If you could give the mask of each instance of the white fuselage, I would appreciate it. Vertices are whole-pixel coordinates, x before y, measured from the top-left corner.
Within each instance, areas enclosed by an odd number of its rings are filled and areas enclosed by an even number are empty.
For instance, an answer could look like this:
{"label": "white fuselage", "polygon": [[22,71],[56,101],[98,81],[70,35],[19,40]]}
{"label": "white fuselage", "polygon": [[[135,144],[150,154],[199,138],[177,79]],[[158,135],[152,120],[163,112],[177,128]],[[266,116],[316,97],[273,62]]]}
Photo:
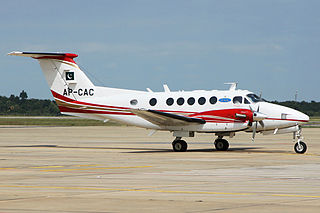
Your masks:
{"label": "white fuselage", "polygon": [[[165,127],[156,125],[127,111],[131,108],[140,109],[149,109],[189,116],[197,113],[214,111],[219,110],[242,109],[249,109],[249,105],[254,110],[260,107],[260,112],[268,116],[264,121],[264,127],[258,124],[257,131],[264,131],[292,127],[310,120],[308,116],[296,110],[286,107],[262,101],[255,102],[246,96],[253,93],[246,90],[217,90],[207,91],[203,90],[170,92],[149,92],[130,90],[122,90],[115,89],[114,95],[109,93],[110,88],[95,87],[96,98],[88,98],[88,102],[98,105],[96,109],[91,109],[90,113],[64,112],[66,114],[101,120],[108,119],[116,120],[123,123],[150,129],[167,130],[182,130],[200,132],[219,132],[244,130],[249,131],[252,129],[247,122],[232,122],[234,119],[224,119],[208,120],[205,124],[199,125],[189,125],[184,127],[178,126],[167,126]],[[242,97],[242,102],[234,103],[234,97]],[[153,107],[150,103],[150,99],[155,99],[156,103]],[[194,98],[194,103],[189,105],[188,101],[189,98]],[[172,105],[166,101],[170,98],[174,99]],[[216,102],[209,103],[212,97],[216,97]],[[104,95],[104,90],[108,90],[108,95]],[[213,118],[219,118],[219,116],[212,115]],[[79,104],[80,106],[85,107],[85,104]],[[87,102],[85,98],[81,102]],[[203,102],[199,101],[200,97]],[[178,103],[178,98],[181,101]]]}

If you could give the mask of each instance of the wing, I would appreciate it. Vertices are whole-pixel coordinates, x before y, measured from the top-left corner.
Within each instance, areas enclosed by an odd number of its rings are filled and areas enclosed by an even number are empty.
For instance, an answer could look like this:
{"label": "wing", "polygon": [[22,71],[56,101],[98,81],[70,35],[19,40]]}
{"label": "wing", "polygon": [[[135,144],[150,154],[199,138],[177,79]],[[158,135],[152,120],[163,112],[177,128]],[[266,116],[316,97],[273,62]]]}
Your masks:
{"label": "wing", "polygon": [[204,120],[199,118],[195,118],[184,116],[179,115],[155,110],[137,109],[131,109],[130,111],[140,117],[150,122],[159,126],[182,126],[198,124],[204,124],[207,122]]}

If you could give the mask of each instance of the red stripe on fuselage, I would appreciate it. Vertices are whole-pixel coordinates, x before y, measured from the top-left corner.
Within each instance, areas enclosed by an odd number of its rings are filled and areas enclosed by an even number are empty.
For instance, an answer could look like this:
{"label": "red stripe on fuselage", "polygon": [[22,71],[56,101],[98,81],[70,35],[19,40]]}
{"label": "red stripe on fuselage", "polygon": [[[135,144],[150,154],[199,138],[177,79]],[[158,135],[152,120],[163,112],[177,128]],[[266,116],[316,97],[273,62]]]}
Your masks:
{"label": "red stripe on fuselage", "polygon": [[[66,113],[78,113],[95,114],[100,114],[117,115],[123,115],[136,116],[136,115],[132,113],[120,112],[102,111],[91,110],[77,109],[60,106],[59,107],[60,111]],[[208,123],[241,123],[241,121],[232,121],[220,119],[221,120],[215,119],[210,119],[210,118],[206,120]],[[205,119],[204,117],[203,119]]]}
{"label": "red stripe on fuselage", "polygon": [[135,114],[128,112],[121,112],[105,111],[93,110],[77,109],[61,106],[59,106],[60,111],[63,112],[81,113],[94,114],[105,114],[122,115],[135,115]]}
{"label": "red stripe on fuselage", "polygon": [[85,102],[77,101],[64,96],[57,93],[52,90],[51,91],[54,97],[62,100],[68,102],[76,104],[86,105],[88,106],[105,107],[119,109],[129,109],[131,108],[121,107],[112,106],[104,105],[94,104]]}
{"label": "red stripe on fuselage", "polygon": [[[201,118],[209,122],[226,123],[243,122],[247,121],[250,117],[252,113],[249,109],[224,109],[222,110],[214,110],[202,112],[190,112],[182,111],[162,110],[158,110],[160,111],[170,113],[187,113],[192,114],[187,116]],[[127,110],[131,108],[125,107],[121,107],[105,105],[95,104],[85,102],[77,101],[59,94],[52,90],[51,91],[55,98],[62,100],[69,103],[82,105],[107,108]],[[76,109],[68,107],[60,106],[59,105],[59,109],[63,112],[85,113],[106,114],[130,115],[136,115],[129,112],[118,112],[108,111],[96,110]],[[244,119],[240,119],[235,117],[236,113],[242,114],[246,114],[248,118]],[[215,116],[220,118],[209,118],[205,116]],[[225,120],[224,118],[229,119],[233,120]],[[107,110],[109,109],[104,109]]]}
{"label": "red stripe on fuselage", "polygon": [[[243,122],[248,120],[252,120],[252,111],[247,109],[237,108],[233,109],[214,110],[208,111],[196,113],[189,116],[194,117],[204,116],[202,117],[209,116],[214,116],[223,118],[234,119],[235,121],[239,121]],[[246,118],[240,118],[236,117],[236,113],[246,115]]]}
{"label": "red stripe on fuselage", "polygon": [[302,120],[292,119],[283,119],[279,118],[281,119],[275,118],[266,118],[266,120],[277,120],[281,121],[279,120],[286,121],[291,121],[302,122],[306,122],[306,123],[310,121],[306,120]]}

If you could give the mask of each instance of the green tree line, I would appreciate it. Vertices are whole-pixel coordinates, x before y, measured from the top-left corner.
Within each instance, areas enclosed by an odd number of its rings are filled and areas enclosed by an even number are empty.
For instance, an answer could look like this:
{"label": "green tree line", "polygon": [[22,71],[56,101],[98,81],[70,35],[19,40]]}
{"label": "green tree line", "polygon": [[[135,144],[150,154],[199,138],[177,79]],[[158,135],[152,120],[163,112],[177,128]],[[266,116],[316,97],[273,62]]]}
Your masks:
{"label": "green tree line", "polygon": [[[57,105],[55,102],[48,99],[44,100],[36,99],[28,99],[28,94],[24,91],[22,91],[19,96],[11,95],[10,97],[0,96],[0,115],[17,115],[22,116],[20,115],[33,116],[57,116],[61,115],[61,114]],[[271,103],[273,103],[293,108],[302,112],[310,116],[320,116],[320,102],[313,101],[309,102],[301,101],[303,102],[287,101],[282,102],[274,101]]]}
{"label": "green tree line", "polygon": [[57,105],[55,102],[48,99],[44,100],[36,99],[28,99],[28,97],[27,93],[23,90],[20,94],[19,96],[11,95],[10,97],[0,96],[0,115],[11,116],[57,116],[61,115]]}
{"label": "green tree line", "polygon": [[301,101],[303,102],[289,101],[280,102],[276,101],[271,102],[273,103],[289,107],[295,109],[304,113],[310,116],[317,117],[319,117],[320,115],[320,102],[310,101],[312,102]]}

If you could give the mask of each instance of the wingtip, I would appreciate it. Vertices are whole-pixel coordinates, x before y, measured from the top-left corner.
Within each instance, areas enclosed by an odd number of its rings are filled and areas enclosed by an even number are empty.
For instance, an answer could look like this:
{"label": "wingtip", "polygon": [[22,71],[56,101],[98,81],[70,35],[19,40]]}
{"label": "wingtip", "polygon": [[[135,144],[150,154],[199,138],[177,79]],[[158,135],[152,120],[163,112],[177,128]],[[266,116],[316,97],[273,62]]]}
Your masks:
{"label": "wingtip", "polygon": [[23,54],[23,52],[19,51],[13,51],[7,54],[8,55],[14,55],[15,56]]}

